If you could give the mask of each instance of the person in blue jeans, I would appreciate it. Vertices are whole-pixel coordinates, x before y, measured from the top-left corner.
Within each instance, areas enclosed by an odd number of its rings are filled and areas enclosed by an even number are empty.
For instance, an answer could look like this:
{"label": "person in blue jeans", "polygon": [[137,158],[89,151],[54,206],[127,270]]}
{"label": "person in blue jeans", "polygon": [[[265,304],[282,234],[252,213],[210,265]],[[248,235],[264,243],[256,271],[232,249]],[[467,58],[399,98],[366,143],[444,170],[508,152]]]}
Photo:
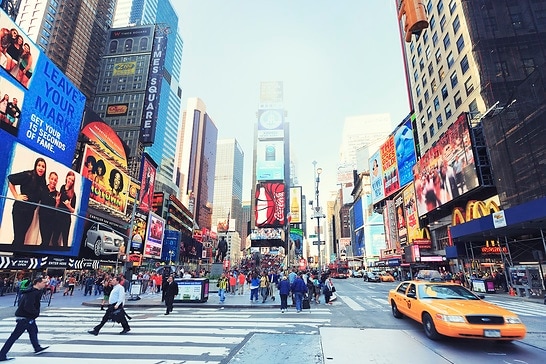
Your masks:
{"label": "person in blue jeans", "polygon": [[259,293],[260,280],[257,275],[254,271],[254,273],[252,273],[252,277],[250,285],[250,300],[252,304],[254,300],[255,299],[257,303],[259,296],[258,292]]}
{"label": "person in blue jeans", "polygon": [[296,277],[293,284],[291,286],[291,290],[293,293],[295,298],[296,310],[299,314],[301,312],[302,308],[302,303],[304,295],[307,293],[307,286],[304,281],[302,277],[302,273],[300,272],[299,272]]}
{"label": "person in blue jeans", "polygon": [[221,277],[218,280],[217,286],[218,288],[218,293],[220,301],[220,303],[224,303],[225,299],[225,294],[229,284],[225,273],[222,273]]}
{"label": "person in blue jeans", "polygon": [[288,296],[290,292],[290,283],[287,276],[283,276],[278,283],[278,287],[281,303],[280,305],[281,313],[284,313],[288,308],[287,302]]}

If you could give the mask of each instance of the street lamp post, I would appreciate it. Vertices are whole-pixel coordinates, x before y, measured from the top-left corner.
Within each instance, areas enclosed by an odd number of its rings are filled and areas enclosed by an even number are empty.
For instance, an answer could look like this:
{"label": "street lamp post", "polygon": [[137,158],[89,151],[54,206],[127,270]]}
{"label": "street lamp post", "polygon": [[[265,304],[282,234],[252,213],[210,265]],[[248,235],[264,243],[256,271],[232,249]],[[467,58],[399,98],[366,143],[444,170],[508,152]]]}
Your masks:
{"label": "street lamp post", "polygon": [[321,248],[320,225],[320,219],[325,217],[321,212],[319,200],[319,189],[320,175],[322,172],[322,168],[316,168],[317,161],[313,161],[312,163],[314,167],[315,189],[315,198],[316,202],[315,211],[313,217],[317,219],[317,229],[318,251],[318,267],[320,272],[322,265],[321,262]]}

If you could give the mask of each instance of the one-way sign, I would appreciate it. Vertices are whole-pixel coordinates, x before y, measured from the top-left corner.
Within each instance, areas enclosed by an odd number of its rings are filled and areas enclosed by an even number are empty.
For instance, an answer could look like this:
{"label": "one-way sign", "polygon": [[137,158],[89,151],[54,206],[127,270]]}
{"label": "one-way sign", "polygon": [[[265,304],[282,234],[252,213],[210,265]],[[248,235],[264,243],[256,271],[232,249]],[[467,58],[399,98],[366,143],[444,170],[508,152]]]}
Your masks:
{"label": "one-way sign", "polygon": [[[312,244],[315,245],[319,245],[319,241],[313,241]],[[325,241],[320,241],[320,245],[325,245]]]}

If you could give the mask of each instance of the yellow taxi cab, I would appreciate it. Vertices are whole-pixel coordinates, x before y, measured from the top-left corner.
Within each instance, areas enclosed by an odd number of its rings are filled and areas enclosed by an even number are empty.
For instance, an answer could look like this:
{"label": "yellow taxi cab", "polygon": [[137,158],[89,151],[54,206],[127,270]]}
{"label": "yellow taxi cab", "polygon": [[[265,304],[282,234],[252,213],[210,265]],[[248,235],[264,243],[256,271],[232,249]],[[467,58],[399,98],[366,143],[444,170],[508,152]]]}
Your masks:
{"label": "yellow taxi cab", "polygon": [[386,272],[381,272],[379,275],[380,281],[383,282],[393,282],[395,281],[394,277],[390,274]]}
{"label": "yellow taxi cab", "polygon": [[427,337],[433,340],[439,339],[443,336],[458,338],[483,339],[508,341],[524,339],[526,332],[526,327],[515,313],[483,300],[483,296],[478,296],[464,287],[455,283],[421,280],[414,280],[401,282],[397,287],[389,292],[388,299],[394,318],[408,317],[422,324]]}

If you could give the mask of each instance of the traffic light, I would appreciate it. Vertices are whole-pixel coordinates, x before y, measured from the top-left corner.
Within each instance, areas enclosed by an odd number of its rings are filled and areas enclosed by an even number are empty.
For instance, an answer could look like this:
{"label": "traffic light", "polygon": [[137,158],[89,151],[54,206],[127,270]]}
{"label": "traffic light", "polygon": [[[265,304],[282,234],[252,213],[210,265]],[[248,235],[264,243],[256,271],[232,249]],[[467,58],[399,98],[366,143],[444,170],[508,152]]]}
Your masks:
{"label": "traffic light", "polygon": [[425,4],[422,2],[425,0],[400,0],[399,8],[398,19],[401,20],[402,16],[405,15],[405,21],[404,30],[406,34],[405,39],[407,43],[411,42],[411,38],[414,33],[418,33],[424,29],[428,27],[429,23],[427,18]]}

